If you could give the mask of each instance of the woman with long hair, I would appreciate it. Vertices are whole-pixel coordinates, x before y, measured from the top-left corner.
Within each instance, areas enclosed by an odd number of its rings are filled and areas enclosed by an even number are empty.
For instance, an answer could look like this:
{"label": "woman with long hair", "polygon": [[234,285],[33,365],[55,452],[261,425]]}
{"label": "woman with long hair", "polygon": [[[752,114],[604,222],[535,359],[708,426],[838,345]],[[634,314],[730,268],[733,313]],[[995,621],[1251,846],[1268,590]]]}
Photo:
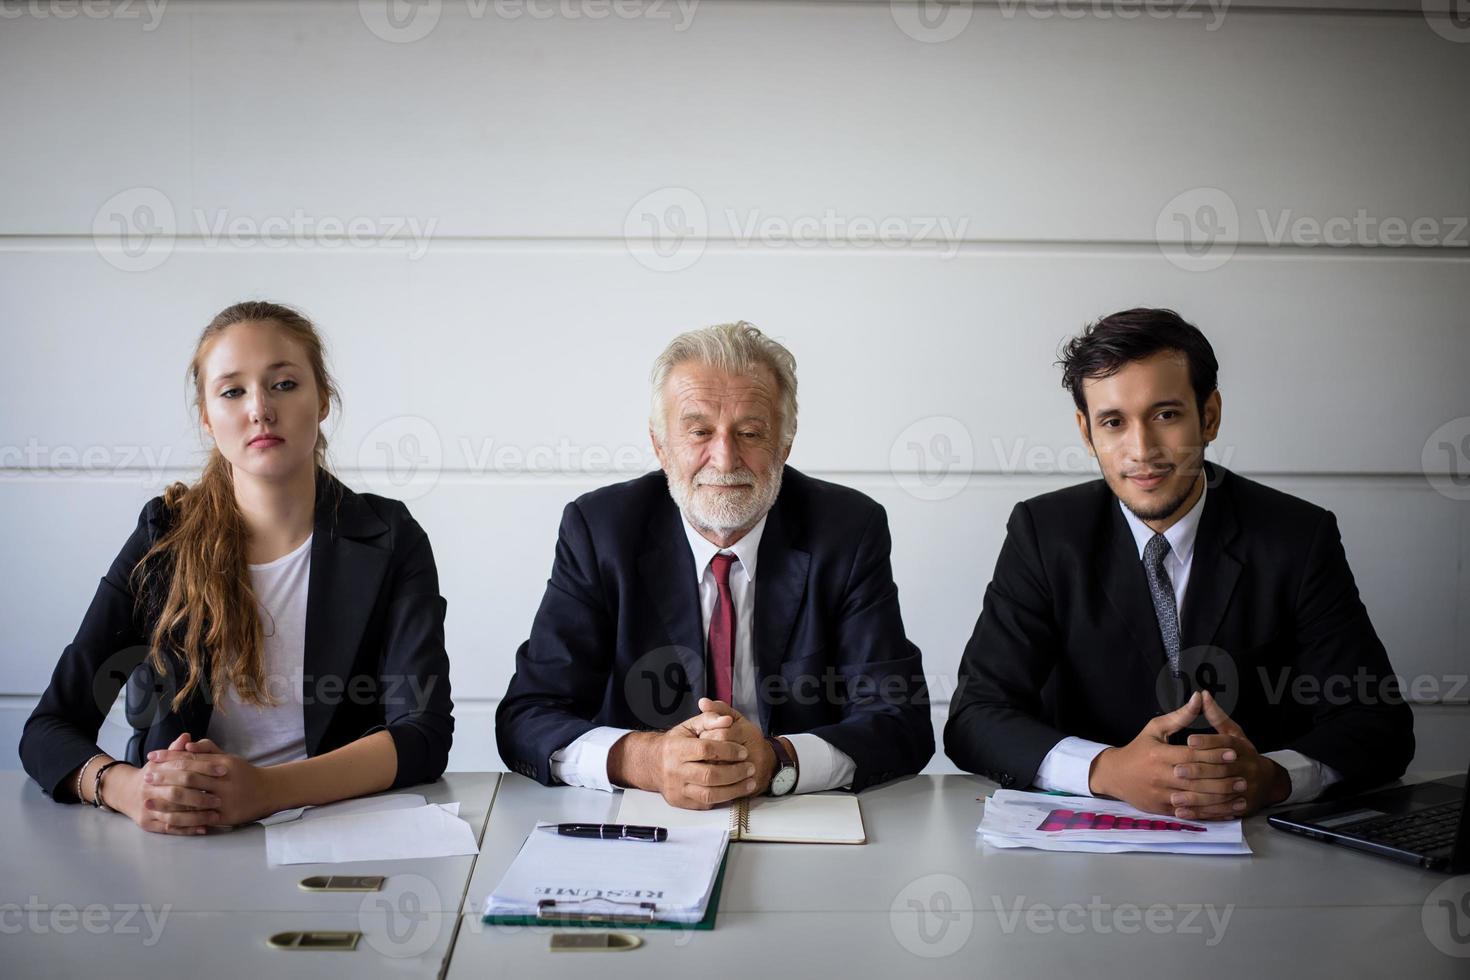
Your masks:
{"label": "woman with long hair", "polygon": [[[445,607],[428,538],[401,502],[348,490],[327,471],[321,423],[338,397],[316,328],[296,310],[268,302],[244,302],[223,310],[201,333],[190,368],[200,425],[214,442],[201,476],[191,487],[177,482],[144,507],[135,530],[101,582],[82,624],[23,731],[19,752],[27,771],[54,800],[108,806],[150,831],[193,836],[293,807],[317,804],[437,779],[446,766],[454,726],[443,627]],[[130,720],[138,730],[124,760],[115,760],[96,745],[97,733],[125,682]]]}

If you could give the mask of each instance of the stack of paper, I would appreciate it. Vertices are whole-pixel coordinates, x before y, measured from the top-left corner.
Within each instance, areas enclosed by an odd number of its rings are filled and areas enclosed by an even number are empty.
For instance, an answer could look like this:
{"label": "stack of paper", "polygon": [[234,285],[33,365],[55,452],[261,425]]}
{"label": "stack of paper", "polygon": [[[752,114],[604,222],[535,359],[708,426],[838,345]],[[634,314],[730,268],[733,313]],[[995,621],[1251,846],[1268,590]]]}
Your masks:
{"label": "stack of paper", "polygon": [[559,835],[554,824],[538,823],[486,902],[485,917],[535,916],[544,908],[550,915],[579,917],[614,916],[693,924],[704,918],[729,839],[723,829],[670,828],[666,842],[650,842],[577,838]]}
{"label": "stack of paper", "polygon": [[1104,799],[1003,790],[997,790],[985,803],[982,821],[977,830],[987,844],[1000,848],[1034,848],[1046,850],[1103,853],[1130,851],[1211,855],[1251,854],[1243,835],[1241,821],[1184,821],[1140,811],[1124,803]]}
{"label": "stack of paper", "polygon": [[459,803],[428,804],[421,794],[394,794],[284,811],[258,821],[265,826],[268,864],[332,863],[478,854],[478,846],[472,826],[458,816]]}

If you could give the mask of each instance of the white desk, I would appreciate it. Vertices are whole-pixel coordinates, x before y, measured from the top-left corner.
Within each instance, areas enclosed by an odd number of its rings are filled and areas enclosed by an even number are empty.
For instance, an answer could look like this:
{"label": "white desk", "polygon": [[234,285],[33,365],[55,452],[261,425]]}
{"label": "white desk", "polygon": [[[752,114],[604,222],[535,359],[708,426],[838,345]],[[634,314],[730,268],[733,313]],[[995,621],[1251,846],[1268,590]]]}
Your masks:
{"label": "white desk", "polygon": [[[0,772],[0,826],[5,827],[0,853],[0,973],[7,977],[309,977],[438,977],[448,957],[475,856],[384,862],[268,867],[262,828],[256,825],[192,838],[146,833],[120,814],[52,802],[23,772]],[[481,840],[500,774],[453,773],[434,783],[408,789],[434,802],[461,801],[460,813]],[[358,930],[365,935],[353,952],[275,950],[267,944],[271,934],[295,930]],[[386,874],[384,889],[373,893],[312,893],[298,888],[301,878],[321,874]]]}
{"label": "white desk", "polygon": [[[1127,854],[1091,855],[995,850],[978,843],[979,798],[994,790],[994,784],[973,776],[913,777],[860,795],[869,844],[861,846],[733,843],[719,913],[713,932],[641,930],[645,948],[627,953],[598,953],[595,967],[574,967],[608,977],[664,975],[675,969],[717,976],[757,974],[772,963],[778,976],[820,965],[825,976],[968,976],[983,962],[991,974],[1125,976],[1175,969],[1182,975],[1280,975],[1340,977],[1365,975],[1466,976],[1470,963],[1441,953],[1430,941],[1420,920],[1425,901],[1446,877],[1273,831],[1260,816],[1246,822],[1254,856],[1221,858]],[[484,926],[476,914],[536,820],[612,820],[620,800],[616,794],[541,785],[507,774],[498,792],[482,851],[471,878],[460,936],[451,957],[450,977],[519,976],[564,968],[565,955],[547,953],[548,930]],[[685,950],[678,962],[663,958]]]}
{"label": "white desk", "polygon": [[[475,857],[465,856],[406,861],[268,867],[265,855],[265,829],[257,825],[213,832],[201,838],[146,833],[124,816],[89,806],[57,804],[21,771],[0,771],[0,827],[5,828],[0,849],[0,905],[36,900],[51,905],[146,903],[197,912],[289,911],[354,912],[362,895],[306,892],[297,885],[302,878],[320,873],[415,875],[420,906],[426,911],[457,913]],[[460,813],[481,839],[500,774],[449,773],[436,782],[399,791],[421,794],[430,802],[461,801]]]}

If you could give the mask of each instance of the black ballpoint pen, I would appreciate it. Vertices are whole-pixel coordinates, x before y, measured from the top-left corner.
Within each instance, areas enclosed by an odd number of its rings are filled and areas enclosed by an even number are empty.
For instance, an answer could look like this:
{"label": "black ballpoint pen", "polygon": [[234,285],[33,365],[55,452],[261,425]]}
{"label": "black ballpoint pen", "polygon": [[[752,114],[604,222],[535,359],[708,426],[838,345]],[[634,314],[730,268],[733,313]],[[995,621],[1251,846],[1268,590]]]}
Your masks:
{"label": "black ballpoint pen", "polygon": [[559,835],[582,838],[616,840],[628,840],[650,842],[661,842],[667,840],[668,834],[667,828],[641,825],[580,823],[561,823],[556,826]]}

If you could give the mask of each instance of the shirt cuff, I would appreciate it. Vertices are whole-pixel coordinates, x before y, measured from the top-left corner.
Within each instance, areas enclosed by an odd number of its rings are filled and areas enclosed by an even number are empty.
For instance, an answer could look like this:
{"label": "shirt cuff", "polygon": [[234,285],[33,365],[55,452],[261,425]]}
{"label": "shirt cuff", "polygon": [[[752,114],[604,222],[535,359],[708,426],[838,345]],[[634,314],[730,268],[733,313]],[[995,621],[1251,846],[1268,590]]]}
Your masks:
{"label": "shirt cuff", "polygon": [[1314,800],[1328,788],[1342,779],[1341,774],[1327,765],[1316,761],[1295,750],[1278,750],[1262,754],[1265,758],[1270,759],[1287,771],[1291,788],[1287,798],[1277,805],[1283,806]]}
{"label": "shirt cuff", "polygon": [[1034,786],[1044,791],[1062,792],[1070,795],[1088,797],[1093,795],[1090,789],[1090,771],[1093,762],[1098,755],[1111,746],[1078,737],[1070,736],[1062,739],[1044,757],[1033,781]]}
{"label": "shirt cuff", "polygon": [[856,765],[851,757],[819,736],[808,733],[785,735],[797,756],[798,780],[794,792],[799,793],[817,792],[850,786],[856,771]]}
{"label": "shirt cuff", "polygon": [[611,747],[631,730],[604,726],[590,730],[563,748],[552,753],[549,760],[551,777],[568,785],[612,792],[620,787],[613,786],[608,773],[607,763]]}

